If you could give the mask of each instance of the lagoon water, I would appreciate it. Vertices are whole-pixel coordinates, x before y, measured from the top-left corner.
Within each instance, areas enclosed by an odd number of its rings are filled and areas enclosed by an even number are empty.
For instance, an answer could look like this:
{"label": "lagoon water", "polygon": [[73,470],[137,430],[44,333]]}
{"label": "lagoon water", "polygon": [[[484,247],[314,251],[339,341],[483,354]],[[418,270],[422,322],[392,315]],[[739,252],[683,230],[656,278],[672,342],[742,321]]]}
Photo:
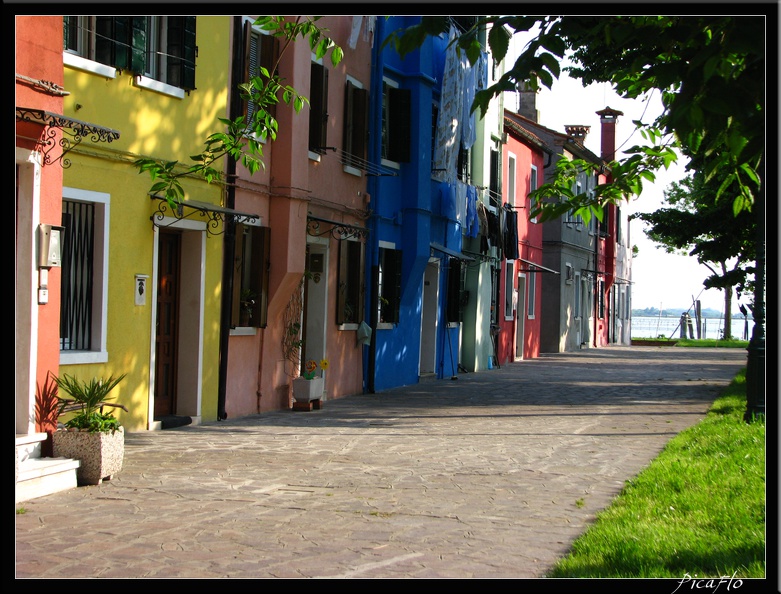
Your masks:
{"label": "lagoon water", "polygon": [[[662,317],[632,317],[632,338],[656,338],[660,336],[667,338],[680,338],[680,318]],[[708,318],[703,320],[703,334],[700,338],[715,339],[720,337],[725,323],[724,319]],[[753,321],[749,319],[747,327],[747,336],[744,336],[745,322],[742,315],[738,315],[732,318],[732,336],[736,339],[749,339],[753,330]],[[694,328],[694,337],[697,338],[696,326]],[[697,322],[692,318],[693,325]]]}

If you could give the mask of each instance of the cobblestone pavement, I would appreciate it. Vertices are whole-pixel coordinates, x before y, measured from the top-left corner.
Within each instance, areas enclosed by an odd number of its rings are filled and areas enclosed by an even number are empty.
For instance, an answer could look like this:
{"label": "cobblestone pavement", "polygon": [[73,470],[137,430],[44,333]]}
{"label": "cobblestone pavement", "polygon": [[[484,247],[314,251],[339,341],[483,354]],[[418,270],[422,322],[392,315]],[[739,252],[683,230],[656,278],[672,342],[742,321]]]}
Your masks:
{"label": "cobblestone pavement", "polygon": [[551,354],[489,370],[382,392],[327,401],[319,411],[281,411],[162,431],[127,434],[124,468],[113,480],[23,502],[24,514],[16,514],[16,578],[540,578],[619,492],[625,483],[648,465],[672,437],[701,420],[715,398],[746,362],[746,350],[655,347],[610,347],[563,354]]}

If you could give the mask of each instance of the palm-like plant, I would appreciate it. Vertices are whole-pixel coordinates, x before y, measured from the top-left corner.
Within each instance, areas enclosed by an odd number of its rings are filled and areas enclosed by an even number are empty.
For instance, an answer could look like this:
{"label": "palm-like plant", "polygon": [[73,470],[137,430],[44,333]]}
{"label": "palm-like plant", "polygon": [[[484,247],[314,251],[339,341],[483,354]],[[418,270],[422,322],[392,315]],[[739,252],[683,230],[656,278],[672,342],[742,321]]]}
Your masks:
{"label": "palm-like plant", "polygon": [[69,394],[72,398],[65,398],[57,396],[59,404],[58,415],[73,412],[78,413],[65,423],[65,427],[70,428],[85,429],[90,432],[99,432],[116,431],[120,426],[119,421],[113,416],[112,412],[103,412],[103,407],[120,408],[128,413],[128,408],[120,404],[108,402],[108,395],[124,378],[126,373],[116,378],[112,375],[107,380],[95,378],[89,381],[80,380],[63,373],[62,377],[52,376],[59,389]]}

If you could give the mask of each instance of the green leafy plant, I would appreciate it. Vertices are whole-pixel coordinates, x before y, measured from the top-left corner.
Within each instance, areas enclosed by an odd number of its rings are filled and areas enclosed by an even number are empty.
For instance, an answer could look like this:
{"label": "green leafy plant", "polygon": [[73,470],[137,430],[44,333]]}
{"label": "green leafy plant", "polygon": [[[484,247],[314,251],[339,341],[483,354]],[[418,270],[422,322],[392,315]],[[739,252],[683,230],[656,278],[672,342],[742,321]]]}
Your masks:
{"label": "green leafy plant", "polygon": [[68,393],[72,398],[64,398],[58,394],[57,398],[59,403],[58,416],[73,412],[77,413],[71,419],[64,423],[65,428],[81,429],[90,432],[114,432],[120,428],[119,420],[114,417],[112,412],[103,412],[104,407],[120,408],[128,413],[128,408],[120,404],[108,402],[109,398],[108,394],[123,380],[126,373],[116,378],[112,375],[107,380],[94,378],[88,381],[77,379],[64,373],[61,377],[51,376],[60,391]]}

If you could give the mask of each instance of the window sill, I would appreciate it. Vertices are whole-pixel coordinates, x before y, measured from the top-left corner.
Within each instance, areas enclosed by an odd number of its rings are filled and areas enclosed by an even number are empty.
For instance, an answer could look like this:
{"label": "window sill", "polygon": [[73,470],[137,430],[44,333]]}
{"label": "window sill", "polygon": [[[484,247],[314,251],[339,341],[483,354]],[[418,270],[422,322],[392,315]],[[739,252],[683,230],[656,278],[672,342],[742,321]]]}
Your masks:
{"label": "window sill", "polygon": [[389,323],[381,322],[377,324],[377,330],[389,330],[394,328],[394,323]]}
{"label": "window sill", "polygon": [[79,70],[113,79],[116,78],[116,68],[78,56],[69,52],[63,52],[63,65]]}
{"label": "window sill", "polygon": [[360,170],[354,167],[345,165],[343,168],[343,171],[348,174],[358,177],[361,177],[362,175]]}
{"label": "window sill", "polygon": [[343,331],[355,331],[359,328],[359,324],[355,323],[346,323],[338,326],[338,330]]}
{"label": "window sill", "polygon": [[107,351],[60,351],[60,365],[82,364],[103,363],[108,362],[108,355]]}
{"label": "window sill", "polygon": [[395,161],[391,161],[386,159],[381,159],[381,165],[387,167],[398,170],[402,169],[401,168],[400,163]]}
{"label": "window sill", "polygon": [[311,161],[320,162],[321,160],[321,155],[318,153],[312,151],[308,151],[308,156]]}
{"label": "window sill", "polygon": [[140,75],[136,75],[134,78],[134,86],[150,90],[168,96],[180,99],[184,98],[185,93],[183,89]]}
{"label": "window sill", "polygon": [[253,336],[257,334],[257,328],[253,327],[234,327],[236,328],[231,328],[230,332],[230,336]]}

